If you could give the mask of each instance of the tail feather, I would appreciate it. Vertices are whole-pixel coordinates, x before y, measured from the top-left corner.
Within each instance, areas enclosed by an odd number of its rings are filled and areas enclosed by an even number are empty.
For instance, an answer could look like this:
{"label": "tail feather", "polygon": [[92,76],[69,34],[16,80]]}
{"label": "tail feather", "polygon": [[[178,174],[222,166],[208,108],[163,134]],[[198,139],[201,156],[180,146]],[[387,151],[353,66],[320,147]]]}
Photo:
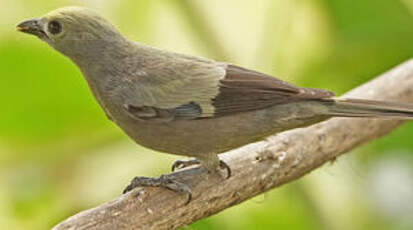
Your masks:
{"label": "tail feather", "polygon": [[380,101],[360,99],[349,99],[332,98],[324,100],[328,105],[328,115],[334,116],[345,117],[360,117],[383,118],[408,119],[413,119],[413,104],[405,103],[406,104],[401,103]]}

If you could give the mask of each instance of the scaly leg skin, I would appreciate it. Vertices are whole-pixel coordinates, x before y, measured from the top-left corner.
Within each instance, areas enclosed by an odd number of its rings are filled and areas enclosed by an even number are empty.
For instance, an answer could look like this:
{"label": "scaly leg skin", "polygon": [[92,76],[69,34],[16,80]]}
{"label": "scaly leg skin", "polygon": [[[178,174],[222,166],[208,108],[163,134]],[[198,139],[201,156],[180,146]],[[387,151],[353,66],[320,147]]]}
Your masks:
{"label": "scaly leg skin", "polygon": [[189,160],[178,160],[173,163],[172,168],[172,172],[173,172],[177,169],[181,169],[189,166],[201,164],[203,166],[209,171],[207,172],[212,172],[216,171],[217,168],[221,169],[226,170],[227,174],[226,179],[230,178],[231,176],[231,170],[229,166],[223,161],[218,158],[216,154],[211,154],[206,157],[199,160],[194,158]]}
{"label": "scaly leg skin", "polygon": [[124,194],[132,190],[137,187],[160,187],[168,189],[178,193],[185,194],[187,195],[187,200],[185,203],[186,206],[191,200],[192,198],[192,192],[190,188],[185,184],[181,183],[167,177],[169,176],[166,175],[162,175],[158,178],[138,177],[134,178],[128,186],[124,189],[123,194]]}

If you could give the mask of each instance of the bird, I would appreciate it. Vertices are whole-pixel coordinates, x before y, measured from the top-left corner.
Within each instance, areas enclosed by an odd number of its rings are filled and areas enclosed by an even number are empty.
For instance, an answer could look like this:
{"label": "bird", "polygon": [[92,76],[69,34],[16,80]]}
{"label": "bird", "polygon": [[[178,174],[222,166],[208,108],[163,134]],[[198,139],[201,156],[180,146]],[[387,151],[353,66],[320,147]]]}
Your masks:
{"label": "bird", "polygon": [[[350,98],[338,98],[328,90],[299,87],[266,74],[221,61],[163,50],[138,43],[127,38],[111,23],[95,11],[84,7],[73,6],[56,9],[40,17],[23,21],[16,26],[18,31],[34,35],[74,62],[82,73],[94,97],[109,119],[122,129],[125,133],[139,145],[158,151],[193,158],[186,161],[175,161],[171,170],[179,169],[198,164],[208,172],[214,174],[222,170],[226,170],[227,178],[231,176],[231,167],[219,158],[217,154],[251,143],[262,140],[271,135],[295,128],[304,127],[335,117],[413,119],[413,104]],[[188,195],[188,203],[191,198],[191,188],[162,174],[159,178],[135,177],[125,189],[124,193],[141,186],[155,186],[167,188]]]}

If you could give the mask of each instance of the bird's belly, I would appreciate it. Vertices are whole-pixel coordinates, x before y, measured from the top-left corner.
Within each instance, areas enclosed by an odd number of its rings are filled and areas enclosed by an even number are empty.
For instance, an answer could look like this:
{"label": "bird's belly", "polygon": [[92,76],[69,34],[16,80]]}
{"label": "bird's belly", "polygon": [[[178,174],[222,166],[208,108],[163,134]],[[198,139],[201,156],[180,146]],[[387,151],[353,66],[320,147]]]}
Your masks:
{"label": "bird's belly", "polygon": [[253,132],[244,129],[240,126],[235,126],[236,124],[232,123],[232,128],[226,127],[217,120],[211,122],[205,119],[206,120],[197,120],[181,122],[175,122],[167,124],[145,125],[141,125],[137,128],[141,130],[137,136],[132,137],[138,144],[158,151],[180,155],[191,156],[195,157],[200,154],[213,153],[220,153],[250,143],[257,141],[275,132],[265,132],[264,130]]}
{"label": "bird's belly", "polygon": [[142,122],[136,121],[127,123],[133,125],[124,126],[120,125],[125,132],[140,145],[159,151],[168,153],[195,157],[201,154],[212,153],[220,153],[254,142],[261,140],[270,135],[293,128],[307,126],[328,118],[328,117],[319,116],[314,108],[309,104],[293,103],[299,106],[291,106],[292,104],[279,105],[261,110],[236,114],[235,115],[201,119],[176,121],[165,123]]}

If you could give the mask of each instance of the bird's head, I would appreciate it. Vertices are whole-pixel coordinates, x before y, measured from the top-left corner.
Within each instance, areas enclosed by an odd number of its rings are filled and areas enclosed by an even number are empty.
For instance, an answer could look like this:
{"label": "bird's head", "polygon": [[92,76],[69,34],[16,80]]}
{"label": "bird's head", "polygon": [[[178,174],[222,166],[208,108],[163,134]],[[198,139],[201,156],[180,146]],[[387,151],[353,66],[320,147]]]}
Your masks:
{"label": "bird's head", "polygon": [[123,40],[124,38],[112,24],[92,10],[81,7],[64,7],[50,12],[40,18],[36,18],[25,21],[17,25],[17,30],[26,33],[34,35],[41,39],[60,52],[72,58],[76,58],[76,56],[86,55],[92,51],[96,51],[103,47]]}

